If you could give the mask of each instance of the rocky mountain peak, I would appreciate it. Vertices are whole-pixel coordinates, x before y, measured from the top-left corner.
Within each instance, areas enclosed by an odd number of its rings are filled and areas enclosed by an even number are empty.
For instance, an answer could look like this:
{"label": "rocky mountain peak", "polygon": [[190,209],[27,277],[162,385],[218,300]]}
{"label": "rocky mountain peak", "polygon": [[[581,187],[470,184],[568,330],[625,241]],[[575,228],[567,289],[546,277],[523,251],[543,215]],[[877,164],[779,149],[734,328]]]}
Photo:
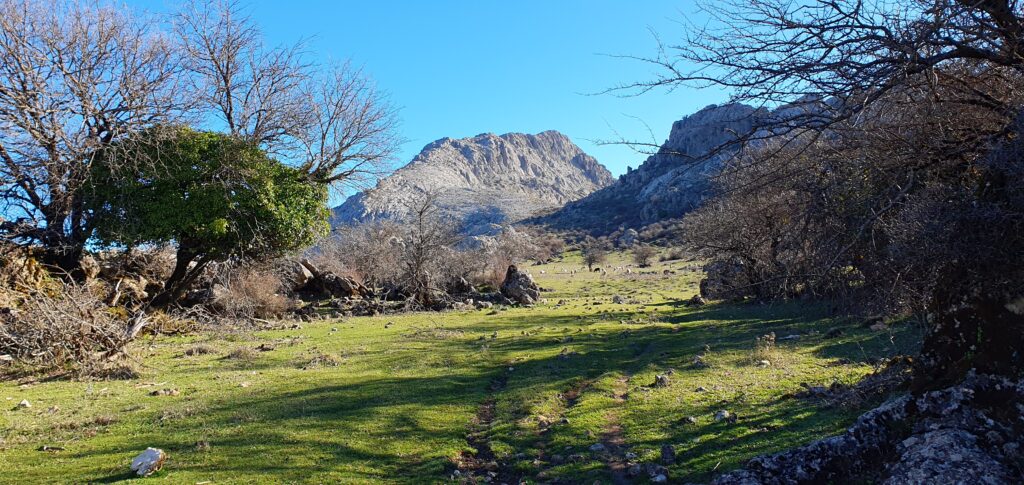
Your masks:
{"label": "rocky mountain peak", "polygon": [[611,174],[592,157],[585,153],[562,133],[551,130],[536,134],[510,133],[502,135],[486,133],[462,139],[443,138],[430,143],[408,164],[378,183],[376,187],[353,196],[335,210],[335,224],[346,224],[370,220],[400,218],[407,215],[410,205],[427,193],[436,194],[443,212],[480,232],[478,226],[515,222],[541,211],[553,209],[611,184],[614,180]]}

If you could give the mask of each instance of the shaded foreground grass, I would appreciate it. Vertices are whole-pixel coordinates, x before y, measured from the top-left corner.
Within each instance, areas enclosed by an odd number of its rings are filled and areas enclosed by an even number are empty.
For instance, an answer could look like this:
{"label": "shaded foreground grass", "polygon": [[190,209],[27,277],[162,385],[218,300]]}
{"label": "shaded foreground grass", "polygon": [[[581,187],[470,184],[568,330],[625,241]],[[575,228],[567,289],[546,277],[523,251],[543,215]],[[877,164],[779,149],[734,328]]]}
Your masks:
{"label": "shaded foreground grass", "polygon": [[[823,308],[803,305],[712,305],[689,310],[680,303],[695,293],[698,274],[691,263],[671,262],[630,274],[613,269],[625,265],[620,254],[604,265],[609,274],[582,272],[576,255],[556,264],[529,267],[546,292],[547,302],[534,308],[368,317],[308,324],[296,329],[149,339],[139,342],[134,351],[143,366],[141,378],[123,382],[0,382],[0,483],[126,482],[129,459],[148,446],[164,448],[171,456],[166,468],[153,478],[172,483],[426,483],[447,481],[462,453],[473,453],[465,438],[482,403],[493,402],[493,417],[481,433],[493,452],[517,476],[529,480],[610,481],[618,478],[614,457],[588,449],[597,442],[637,455],[636,461],[658,462],[662,445],[672,445],[679,456],[669,470],[674,481],[703,481],[758,454],[779,450],[839,432],[861,411],[833,409],[786,397],[806,384],[852,382],[867,373],[878,357],[911,351],[918,337],[908,326],[881,333],[827,318]],[[758,366],[753,354],[754,338],[769,332],[803,337],[779,343],[769,367]],[[740,417],[736,423],[715,422],[713,415],[723,408]],[[669,374],[670,386],[653,388],[654,374]],[[823,333],[839,326],[845,331],[842,337],[825,339]],[[151,396],[158,389],[178,389],[179,395]],[[693,358],[700,352],[707,367],[694,367]],[[254,349],[264,343],[268,351],[232,352],[240,348]],[[30,409],[16,409],[23,398],[33,403]],[[36,451],[44,445],[63,449],[55,452]],[[612,304],[612,295],[620,295],[626,303]],[[213,353],[188,352],[201,346]]]}

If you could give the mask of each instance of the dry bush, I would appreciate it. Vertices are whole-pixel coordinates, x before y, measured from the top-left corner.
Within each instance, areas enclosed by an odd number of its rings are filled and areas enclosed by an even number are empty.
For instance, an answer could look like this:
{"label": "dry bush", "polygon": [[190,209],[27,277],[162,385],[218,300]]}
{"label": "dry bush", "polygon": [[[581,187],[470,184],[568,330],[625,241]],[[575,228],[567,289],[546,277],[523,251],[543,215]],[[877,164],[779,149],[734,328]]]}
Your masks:
{"label": "dry bush", "polygon": [[184,356],[199,356],[213,354],[217,354],[217,349],[211,345],[205,344],[196,344],[189,348],[184,351]]}
{"label": "dry bush", "polygon": [[238,361],[242,362],[246,364],[250,364],[256,361],[259,355],[259,352],[249,347],[238,347],[227,354],[226,359]]}
{"label": "dry bush", "polygon": [[223,279],[225,291],[221,292],[216,295],[215,305],[223,310],[227,315],[239,318],[278,318],[290,311],[294,308],[294,303],[285,293],[285,289],[280,276],[268,266],[238,268],[228,271]]}
{"label": "dry bush", "polygon": [[125,348],[143,326],[146,320],[128,321],[106,305],[86,287],[69,284],[52,293],[39,292],[21,295],[15,307],[0,309],[0,355],[6,355],[33,370],[52,370],[63,369],[73,372],[80,377],[128,377],[133,373],[118,360],[124,355]]}
{"label": "dry bush", "polygon": [[766,361],[771,365],[779,365],[782,360],[782,352],[776,347],[776,336],[774,332],[755,338],[755,344],[751,354],[751,360],[753,364],[761,364]]}

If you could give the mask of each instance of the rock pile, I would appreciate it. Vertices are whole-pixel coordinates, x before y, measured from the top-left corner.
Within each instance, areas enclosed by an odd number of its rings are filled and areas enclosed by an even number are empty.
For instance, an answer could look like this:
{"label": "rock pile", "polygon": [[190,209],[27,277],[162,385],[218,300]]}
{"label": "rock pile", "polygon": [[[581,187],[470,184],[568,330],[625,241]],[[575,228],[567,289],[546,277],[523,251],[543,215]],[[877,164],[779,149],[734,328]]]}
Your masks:
{"label": "rock pile", "polygon": [[972,374],[960,385],[919,395],[897,398],[863,415],[845,434],[825,439],[782,453],[754,458],[742,469],[717,477],[712,483],[716,485],[742,484],[841,483],[853,475],[864,481],[892,484],[915,483],[974,483],[985,484],[1022,483],[1024,476],[1019,466],[1024,458],[1024,423],[1020,418],[1024,403],[1024,380]]}

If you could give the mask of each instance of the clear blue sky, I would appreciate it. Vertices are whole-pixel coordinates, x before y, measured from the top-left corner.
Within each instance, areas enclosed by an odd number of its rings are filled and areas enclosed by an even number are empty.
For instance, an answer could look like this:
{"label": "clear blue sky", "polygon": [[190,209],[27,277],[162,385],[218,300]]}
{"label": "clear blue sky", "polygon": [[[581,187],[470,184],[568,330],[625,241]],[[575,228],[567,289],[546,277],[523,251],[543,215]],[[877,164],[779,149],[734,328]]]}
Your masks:
{"label": "clear blue sky", "polygon": [[[309,52],[325,61],[350,59],[363,67],[401,110],[402,133],[406,139],[398,165],[408,162],[425,144],[442,137],[462,138],[482,133],[537,132],[553,129],[563,132],[617,175],[646,158],[626,146],[601,146],[594,141],[616,138],[616,132],[628,139],[652,141],[644,122],[651,128],[658,143],[666,139],[672,122],[706,105],[726,101],[722,91],[681,89],[672,93],[656,92],[633,98],[588,95],[619,83],[649,78],[652,68],[636,62],[611,58],[607,54],[652,55],[657,45],[648,28],[658,32],[666,42],[681,39],[681,19],[697,13],[692,1],[626,0],[430,1],[354,1],[296,0],[292,1],[252,1],[245,4],[264,31],[269,44],[289,43],[307,37]],[[173,0],[131,0],[128,4],[152,10],[172,8]]]}

